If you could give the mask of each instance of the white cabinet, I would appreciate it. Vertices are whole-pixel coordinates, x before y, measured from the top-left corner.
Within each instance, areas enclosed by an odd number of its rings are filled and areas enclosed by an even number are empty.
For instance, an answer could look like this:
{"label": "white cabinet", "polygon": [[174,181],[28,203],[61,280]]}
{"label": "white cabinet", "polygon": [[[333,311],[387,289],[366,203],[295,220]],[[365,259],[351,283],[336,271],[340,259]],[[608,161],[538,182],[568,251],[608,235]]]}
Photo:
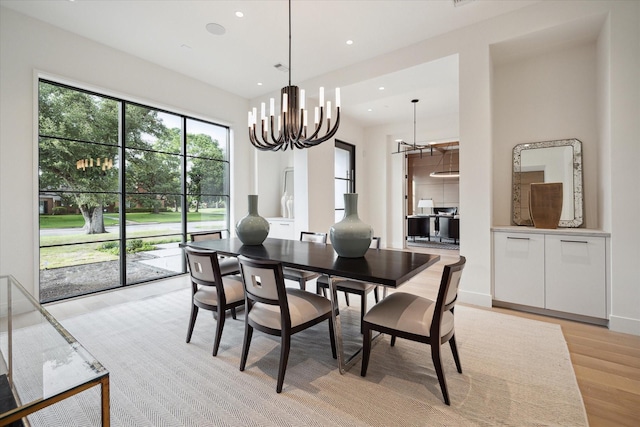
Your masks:
{"label": "white cabinet", "polygon": [[293,240],[297,240],[298,238],[295,234],[295,227],[293,219],[285,218],[267,218],[270,225],[270,228],[268,236],[270,238],[275,238]]}
{"label": "white cabinet", "polygon": [[601,318],[606,318],[606,297],[605,238],[601,237],[571,236],[561,235],[546,235],[545,240],[545,282],[546,288],[545,307],[554,310]]}
{"label": "white cabinet", "polygon": [[494,298],[498,300],[535,307],[544,308],[545,298],[544,281],[545,277],[544,264],[544,235],[534,234],[520,234],[494,233],[494,254],[495,276]]}
{"label": "white cabinet", "polygon": [[607,319],[607,244],[608,234],[597,230],[567,229],[548,230],[525,227],[503,227],[493,229],[493,295],[496,302],[509,303],[557,312],[600,319]]}

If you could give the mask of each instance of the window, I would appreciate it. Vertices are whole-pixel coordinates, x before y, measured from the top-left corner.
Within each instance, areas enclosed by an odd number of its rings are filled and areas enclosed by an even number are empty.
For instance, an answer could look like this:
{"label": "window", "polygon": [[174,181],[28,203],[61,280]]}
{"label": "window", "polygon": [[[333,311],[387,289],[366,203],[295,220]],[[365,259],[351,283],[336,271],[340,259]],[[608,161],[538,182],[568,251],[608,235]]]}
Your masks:
{"label": "window", "polygon": [[39,168],[40,302],[47,302],[185,273],[186,267],[178,243],[186,240],[188,232],[216,229],[229,230],[229,131],[226,127],[178,114],[90,92],[40,79],[39,86]]}
{"label": "window", "polygon": [[344,193],[351,193],[355,192],[355,146],[338,140],[335,141],[335,218],[336,222],[340,221],[344,216]]}

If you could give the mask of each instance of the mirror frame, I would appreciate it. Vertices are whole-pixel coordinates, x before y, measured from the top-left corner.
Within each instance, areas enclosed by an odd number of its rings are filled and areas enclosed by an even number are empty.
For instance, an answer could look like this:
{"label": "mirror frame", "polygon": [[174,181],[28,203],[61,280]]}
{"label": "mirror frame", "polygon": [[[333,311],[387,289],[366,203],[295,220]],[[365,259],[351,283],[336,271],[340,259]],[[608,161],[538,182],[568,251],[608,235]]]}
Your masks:
{"label": "mirror frame", "polygon": [[521,218],[521,189],[520,180],[518,175],[521,171],[521,157],[522,151],[535,149],[555,147],[571,146],[573,150],[573,188],[574,218],[569,220],[560,219],[558,227],[580,227],[583,223],[583,192],[582,159],[581,141],[577,139],[565,139],[530,143],[518,144],[513,149],[512,197],[513,195],[512,208],[512,217],[513,221],[516,225],[529,226],[533,226],[532,219]]}

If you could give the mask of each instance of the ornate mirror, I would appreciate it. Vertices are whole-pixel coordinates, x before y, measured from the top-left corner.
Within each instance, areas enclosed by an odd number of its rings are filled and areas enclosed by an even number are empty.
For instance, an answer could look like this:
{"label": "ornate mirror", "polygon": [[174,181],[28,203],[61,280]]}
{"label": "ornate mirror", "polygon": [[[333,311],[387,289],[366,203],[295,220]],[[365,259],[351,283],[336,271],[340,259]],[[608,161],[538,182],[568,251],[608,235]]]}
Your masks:
{"label": "ornate mirror", "polygon": [[512,179],[513,189],[512,216],[514,224],[532,226],[533,224],[529,212],[529,189],[531,183],[546,182],[563,182],[563,203],[562,212],[558,227],[580,227],[583,222],[583,198],[581,142],[577,139],[560,140],[521,144],[516,145],[513,150],[513,175]]}

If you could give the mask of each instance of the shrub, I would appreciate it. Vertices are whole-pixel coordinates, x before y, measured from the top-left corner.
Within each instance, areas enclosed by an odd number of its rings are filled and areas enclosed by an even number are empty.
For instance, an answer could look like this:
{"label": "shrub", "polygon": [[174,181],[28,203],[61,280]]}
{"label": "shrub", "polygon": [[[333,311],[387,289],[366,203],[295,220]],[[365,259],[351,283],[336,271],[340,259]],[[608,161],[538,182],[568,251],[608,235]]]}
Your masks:
{"label": "shrub", "polygon": [[53,210],[52,214],[55,215],[64,215],[68,213],[68,211],[66,207],[60,206],[56,206],[58,207],[54,207]]}

